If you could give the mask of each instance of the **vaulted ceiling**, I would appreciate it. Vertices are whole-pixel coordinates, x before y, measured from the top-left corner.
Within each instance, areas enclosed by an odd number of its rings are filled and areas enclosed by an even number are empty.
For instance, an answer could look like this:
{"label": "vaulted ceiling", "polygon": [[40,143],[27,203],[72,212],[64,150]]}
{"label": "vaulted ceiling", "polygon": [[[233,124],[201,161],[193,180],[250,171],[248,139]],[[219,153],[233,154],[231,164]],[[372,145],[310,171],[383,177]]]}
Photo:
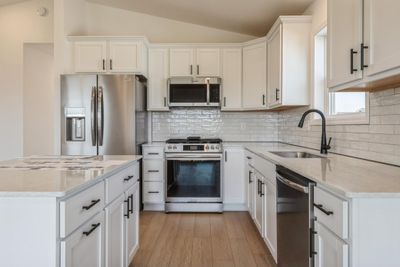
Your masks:
{"label": "vaulted ceiling", "polygon": [[302,14],[307,7],[314,1],[312,0],[88,0],[88,1],[119,8],[167,18],[216,28],[230,31],[259,36],[266,34],[268,30],[279,15],[287,15]]}

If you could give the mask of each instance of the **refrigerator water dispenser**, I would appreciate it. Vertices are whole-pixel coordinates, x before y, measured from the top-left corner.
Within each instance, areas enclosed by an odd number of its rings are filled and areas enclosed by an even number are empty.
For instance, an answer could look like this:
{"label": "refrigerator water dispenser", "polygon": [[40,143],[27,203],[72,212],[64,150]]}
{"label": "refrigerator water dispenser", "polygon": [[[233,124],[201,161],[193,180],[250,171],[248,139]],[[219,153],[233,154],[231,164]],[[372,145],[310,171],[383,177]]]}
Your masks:
{"label": "refrigerator water dispenser", "polygon": [[80,142],[85,141],[85,108],[65,108],[66,127],[65,128],[66,132],[65,137],[66,135],[66,141],[76,141]]}

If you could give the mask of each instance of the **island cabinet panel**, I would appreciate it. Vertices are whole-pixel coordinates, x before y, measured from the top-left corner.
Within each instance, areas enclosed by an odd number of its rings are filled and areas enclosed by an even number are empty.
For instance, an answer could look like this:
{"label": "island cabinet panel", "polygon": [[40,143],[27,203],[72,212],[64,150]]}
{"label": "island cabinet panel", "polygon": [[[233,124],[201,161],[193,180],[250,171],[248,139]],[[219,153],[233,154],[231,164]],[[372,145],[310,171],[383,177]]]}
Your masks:
{"label": "island cabinet panel", "polygon": [[106,186],[106,202],[107,204],[111,202],[117,197],[123,193],[128,188],[135,184],[140,177],[139,176],[139,162],[136,162],[133,166],[121,171],[116,174],[105,180]]}
{"label": "island cabinet panel", "polygon": [[106,257],[105,261],[106,267],[123,267],[125,262],[124,255],[124,242],[125,230],[124,217],[127,211],[127,206],[125,200],[124,195],[121,195],[111,204],[105,209],[106,213],[106,242],[105,253]]}
{"label": "island cabinet panel", "polygon": [[61,267],[77,267],[81,266],[90,267],[103,267],[104,239],[104,213],[102,212],[79,228],[71,235],[63,241],[61,243]]}
{"label": "island cabinet panel", "polygon": [[77,194],[67,199],[60,202],[60,237],[63,238],[67,236],[75,229],[80,225],[93,216],[99,212],[104,208],[104,182],[102,181],[93,186],[88,189]]}

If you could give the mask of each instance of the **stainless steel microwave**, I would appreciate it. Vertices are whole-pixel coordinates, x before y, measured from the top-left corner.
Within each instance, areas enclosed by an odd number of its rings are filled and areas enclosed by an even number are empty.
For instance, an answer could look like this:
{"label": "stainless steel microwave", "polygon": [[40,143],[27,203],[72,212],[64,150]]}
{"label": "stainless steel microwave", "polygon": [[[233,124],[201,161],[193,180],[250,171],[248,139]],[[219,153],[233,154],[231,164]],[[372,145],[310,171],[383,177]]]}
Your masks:
{"label": "stainless steel microwave", "polygon": [[212,107],[212,106],[216,107],[220,106],[221,90],[221,78],[217,77],[203,77],[199,78],[195,77],[178,77],[174,78],[169,78],[168,83],[169,107],[179,107],[202,106],[206,107],[208,106]]}

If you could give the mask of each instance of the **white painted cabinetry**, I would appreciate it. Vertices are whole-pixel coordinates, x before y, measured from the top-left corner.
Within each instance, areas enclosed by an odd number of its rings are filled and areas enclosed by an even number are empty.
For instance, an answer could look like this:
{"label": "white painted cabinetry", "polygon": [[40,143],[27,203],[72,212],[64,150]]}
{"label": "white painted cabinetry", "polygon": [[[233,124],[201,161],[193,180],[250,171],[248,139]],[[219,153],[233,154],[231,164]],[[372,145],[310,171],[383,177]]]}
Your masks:
{"label": "white painted cabinetry", "polygon": [[102,37],[81,36],[77,37],[70,37],[69,39],[73,42],[74,50],[74,71],[77,73],[135,73],[147,75],[147,52],[147,43],[144,38],[134,37],[121,38],[115,37]]}
{"label": "white painted cabinetry", "polygon": [[106,234],[106,252],[105,267],[123,267],[125,262],[124,255],[124,251],[125,229],[124,217],[127,211],[127,207],[126,202],[124,195],[120,195],[112,204],[105,208],[106,216],[106,223],[107,227]]}
{"label": "white painted cabinetry", "polygon": [[224,210],[246,210],[245,203],[245,180],[243,179],[244,167],[244,155],[242,147],[224,147],[223,182],[223,196]]}
{"label": "white painted cabinetry", "polygon": [[223,48],[222,51],[222,104],[221,109],[226,111],[231,110],[240,110],[242,106],[242,48]]}
{"label": "white painted cabinetry", "polygon": [[266,236],[265,235],[265,231],[264,233],[266,227],[265,222],[265,216],[266,218],[265,209],[266,200],[265,191],[265,179],[260,173],[256,171],[255,174],[255,182],[254,186],[255,188],[254,217],[254,221],[262,237]]}
{"label": "white painted cabinetry", "polygon": [[221,76],[220,69],[221,69],[220,50],[219,48],[197,48],[196,51],[196,72],[195,72],[197,76],[213,76],[217,77]]}
{"label": "white painted cabinetry", "polygon": [[149,48],[149,64],[148,95],[148,111],[169,111],[168,102],[168,89],[169,67],[169,52],[167,48]]}
{"label": "white painted cabinetry", "polygon": [[178,76],[190,76],[194,75],[194,49],[190,48],[171,48],[169,51],[169,76],[173,77]]}
{"label": "white painted cabinetry", "polygon": [[134,256],[139,248],[139,206],[140,208],[139,201],[139,187],[140,189],[139,183],[137,183],[125,192],[125,198],[128,202],[128,210],[126,216],[124,214],[125,222],[125,235],[124,239],[125,243],[124,249],[125,261],[125,266],[129,266],[132,261]]}
{"label": "white painted cabinetry", "polygon": [[310,71],[310,40],[311,16],[281,16],[276,22],[267,36],[267,58],[268,84],[267,88],[268,94],[268,109],[305,105],[309,105]]}
{"label": "white painted cabinetry", "polygon": [[267,103],[266,95],[267,85],[267,80],[266,43],[264,39],[260,42],[255,44],[246,45],[243,49],[243,74],[242,101],[242,105],[244,109],[266,109]]}
{"label": "white painted cabinetry", "polygon": [[276,189],[276,182],[266,178],[265,181],[266,198],[265,201],[266,202],[265,207],[265,226],[266,224],[265,231],[265,238],[264,238],[271,253],[276,259],[277,253],[277,221],[276,198],[277,194]]}

